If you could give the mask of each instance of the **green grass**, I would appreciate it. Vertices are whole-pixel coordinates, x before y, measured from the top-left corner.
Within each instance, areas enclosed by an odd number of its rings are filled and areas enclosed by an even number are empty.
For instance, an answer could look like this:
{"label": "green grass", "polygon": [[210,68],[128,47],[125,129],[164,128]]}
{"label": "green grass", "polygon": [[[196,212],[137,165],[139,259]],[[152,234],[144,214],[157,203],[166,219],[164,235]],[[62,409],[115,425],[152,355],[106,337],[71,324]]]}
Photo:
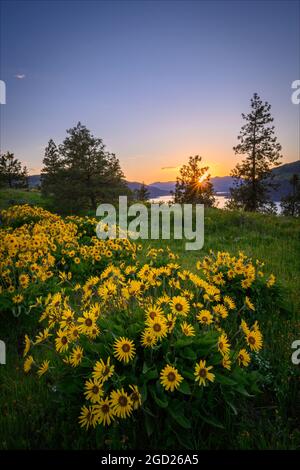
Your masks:
{"label": "green grass", "polygon": [[217,251],[228,251],[232,253],[244,252],[255,260],[264,261],[268,272],[273,272],[286,293],[285,306],[294,312],[299,311],[300,299],[298,288],[300,284],[300,220],[296,218],[259,214],[232,212],[216,209],[208,209],[205,213],[204,245],[201,251],[185,251],[186,240],[182,240],[160,241],[162,240],[142,241],[145,246],[159,247],[164,243],[180,256],[180,263],[189,269],[194,267],[198,258],[207,255],[210,250]]}
{"label": "green grass", "polygon": [[40,191],[33,189],[0,189],[0,209],[5,209],[12,205],[22,204],[27,203],[27,204],[40,206],[44,208],[50,207],[49,199],[43,198]]}
{"label": "green grass", "polygon": [[[299,233],[300,221],[290,218],[222,211],[217,209],[209,209],[205,215],[205,241],[202,251],[185,251],[185,241],[142,241],[143,249],[140,255],[143,262],[145,250],[149,247],[169,246],[179,257],[178,262],[187,268],[193,269],[197,260],[210,251],[228,251],[236,255],[240,249],[251,257],[265,262],[265,272],[274,273],[281,288],[282,300],[277,312],[267,315],[259,321],[266,341],[262,357],[264,373],[268,379],[264,388],[256,398],[245,400],[242,412],[233,420],[228,421],[225,432],[217,430],[209,434],[205,441],[200,441],[194,445],[199,448],[264,449],[291,449],[300,448],[300,366],[296,366],[291,363],[291,344],[293,340],[300,339],[300,320],[299,316],[300,304],[299,288],[300,282],[300,242]],[[0,368],[0,448],[86,448],[97,447],[96,442],[79,429],[75,421],[76,415],[63,404],[55,402],[55,398],[47,386],[40,384],[32,377],[25,377],[22,371],[22,360],[20,346],[22,335],[30,328],[34,329],[34,325],[24,325],[22,317],[1,320],[1,338],[7,343],[7,365]],[[0,191],[0,205],[17,196],[39,205],[47,205],[38,192],[28,191],[4,192]]]}

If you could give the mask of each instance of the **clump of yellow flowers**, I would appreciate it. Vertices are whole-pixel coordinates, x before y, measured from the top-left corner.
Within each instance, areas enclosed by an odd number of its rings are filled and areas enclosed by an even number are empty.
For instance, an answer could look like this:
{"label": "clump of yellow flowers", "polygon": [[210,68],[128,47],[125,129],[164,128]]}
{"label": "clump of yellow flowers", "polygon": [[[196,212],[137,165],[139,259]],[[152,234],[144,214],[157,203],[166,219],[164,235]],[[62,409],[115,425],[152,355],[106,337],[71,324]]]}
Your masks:
{"label": "clump of yellow flowers", "polygon": [[61,218],[42,209],[20,206],[1,213],[5,225],[0,231],[0,266],[2,282],[0,296],[8,305],[27,303],[32,315],[39,315],[39,329],[34,337],[24,336],[24,372],[36,374],[38,380],[47,380],[59,390],[67,382],[70,390],[80,384],[81,394],[70,394],[72,400],[78,400],[79,423],[84,428],[116,426],[135,415],[141,419],[155,417],[158,409],[163,413],[170,413],[170,419],[176,419],[176,424],[189,429],[189,415],[200,413],[205,393],[219,398],[223,387],[233,395],[244,392],[254,367],[252,359],[263,347],[263,336],[258,322],[259,308],[257,293],[272,289],[275,282],[274,276],[266,277],[262,271],[262,263],[250,259],[243,253],[233,256],[226,252],[211,253],[198,261],[194,269],[183,269],[177,256],[168,248],[150,248],[145,254],[146,262],[140,263],[139,252],[140,246],[125,239],[102,241],[93,236],[97,219],[74,217]]}
{"label": "clump of yellow flowers", "polygon": [[[24,205],[14,207],[1,211],[0,216],[4,223],[0,230],[0,270],[1,274],[0,289],[0,308],[5,310],[12,309],[16,306],[31,307],[33,297],[38,297],[41,291],[51,291],[53,285],[69,283],[75,278],[80,280],[113,260],[119,260],[124,258],[134,260],[136,256],[137,246],[126,239],[104,241],[98,239],[95,235],[95,229],[96,219],[71,217],[64,219],[41,208]],[[85,236],[89,231],[94,234],[89,237]],[[93,226],[94,232],[90,231]]]}

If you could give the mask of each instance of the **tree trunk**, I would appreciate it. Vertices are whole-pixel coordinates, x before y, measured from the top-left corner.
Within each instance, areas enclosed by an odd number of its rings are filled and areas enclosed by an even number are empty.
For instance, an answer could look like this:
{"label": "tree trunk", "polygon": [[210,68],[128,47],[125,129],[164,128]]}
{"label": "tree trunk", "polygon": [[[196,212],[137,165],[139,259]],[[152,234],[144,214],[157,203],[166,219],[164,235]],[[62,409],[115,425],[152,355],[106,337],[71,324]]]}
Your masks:
{"label": "tree trunk", "polygon": [[90,197],[91,205],[93,210],[96,211],[97,207],[97,205],[95,197],[93,193],[91,195],[90,193]]}
{"label": "tree trunk", "polygon": [[256,211],[257,207],[256,182],[256,117],[254,123],[253,135],[253,139],[252,158],[252,199],[251,203],[252,207],[251,209],[252,211]]}

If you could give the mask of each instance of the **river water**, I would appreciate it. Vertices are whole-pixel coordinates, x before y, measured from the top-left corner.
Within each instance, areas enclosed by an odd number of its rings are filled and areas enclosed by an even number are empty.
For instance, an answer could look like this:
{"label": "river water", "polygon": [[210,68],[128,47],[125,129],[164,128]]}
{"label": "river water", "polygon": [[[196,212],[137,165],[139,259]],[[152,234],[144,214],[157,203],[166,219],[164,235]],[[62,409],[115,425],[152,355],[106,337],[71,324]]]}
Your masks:
{"label": "river water", "polygon": [[[171,195],[166,195],[168,196],[161,196],[156,198],[150,199],[150,202],[157,203],[168,203],[169,201],[173,202],[173,199]],[[218,195],[215,196],[216,200],[216,206],[221,209],[224,208],[226,203],[227,199],[225,196],[216,194]],[[276,201],[275,204],[277,209],[277,213],[280,213],[280,202]]]}

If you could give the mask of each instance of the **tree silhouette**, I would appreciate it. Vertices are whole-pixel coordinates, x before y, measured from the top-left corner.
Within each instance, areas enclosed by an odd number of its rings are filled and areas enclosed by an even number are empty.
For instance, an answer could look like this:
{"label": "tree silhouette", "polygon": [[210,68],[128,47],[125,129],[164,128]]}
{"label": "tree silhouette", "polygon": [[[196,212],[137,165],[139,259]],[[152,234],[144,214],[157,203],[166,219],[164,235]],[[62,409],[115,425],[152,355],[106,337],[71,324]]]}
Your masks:
{"label": "tree silhouette", "polygon": [[285,215],[296,216],[300,216],[300,185],[299,176],[298,174],[294,174],[290,180],[290,182],[292,186],[292,193],[286,196],[281,199],[281,204],[282,214]]}
{"label": "tree silhouette", "polygon": [[278,186],[273,182],[272,168],[279,165],[281,146],[277,141],[274,130],[274,126],[271,125],[273,118],[270,113],[271,105],[266,102],[264,104],[256,92],[251,100],[251,111],[246,115],[242,113],[242,118],[247,122],[242,126],[238,140],[241,142],[233,148],[236,154],[245,155],[244,160],[236,165],[231,174],[234,179],[234,185],[230,190],[230,198],[228,204],[228,208],[241,208],[247,211],[254,211],[271,212],[275,210],[275,204],[270,200],[269,190]]}
{"label": "tree silhouette", "polygon": [[8,152],[5,154],[0,155],[0,184],[3,186],[7,186],[10,188],[28,188],[28,172],[26,166],[22,167],[21,162],[16,158],[15,158],[13,153]]}
{"label": "tree silhouette", "polygon": [[66,131],[68,136],[58,148],[51,139],[45,153],[42,183],[42,191],[53,198],[56,208],[64,212],[79,212],[86,209],[96,210],[98,204],[102,202],[114,202],[119,195],[129,193],[119,161],[115,155],[106,151],[102,140],[94,137],[88,129],[79,122],[76,126]]}
{"label": "tree silhouette", "polygon": [[198,155],[189,157],[188,163],[183,165],[180,170],[180,175],[176,178],[175,192],[174,194],[176,203],[194,203],[203,204],[207,206],[212,206],[215,202],[214,192],[212,183],[210,181],[210,175],[208,174],[209,166],[201,167],[202,157]]}
{"label": "tree silhouette", "polygon": [[150,196],[150,194],[148,189],[144,182],[143,181],[139,189],[137,189],[133,192],[135,192],[135,196],[138,201],[142,201],[143,202],[148,200]]}
{"label": "tree silhouette", "polygon": [[42,193],[47,196],[53,196],[58,182],[58,173],[62,168],[62,164],[58,149],[56,145],[51,138],[45,150],[45,155],[43,161],[44,166],[41,172],[41,185]]}

